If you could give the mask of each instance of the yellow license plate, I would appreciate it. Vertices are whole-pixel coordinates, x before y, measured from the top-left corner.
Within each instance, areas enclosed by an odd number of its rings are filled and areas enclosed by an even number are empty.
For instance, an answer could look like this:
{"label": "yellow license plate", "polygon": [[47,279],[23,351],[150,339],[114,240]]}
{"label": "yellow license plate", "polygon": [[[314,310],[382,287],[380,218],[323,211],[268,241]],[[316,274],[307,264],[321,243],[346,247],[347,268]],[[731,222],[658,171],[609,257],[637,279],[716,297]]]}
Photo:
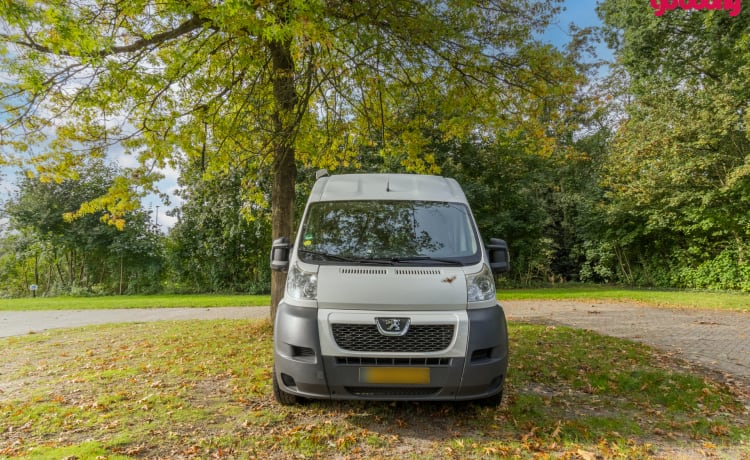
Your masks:
{"label": "yellow license plate", "polygon": [[359,369],[359,383],[376,384],[430,384],[430,368],[422,368],[380,367],[367,367]]}

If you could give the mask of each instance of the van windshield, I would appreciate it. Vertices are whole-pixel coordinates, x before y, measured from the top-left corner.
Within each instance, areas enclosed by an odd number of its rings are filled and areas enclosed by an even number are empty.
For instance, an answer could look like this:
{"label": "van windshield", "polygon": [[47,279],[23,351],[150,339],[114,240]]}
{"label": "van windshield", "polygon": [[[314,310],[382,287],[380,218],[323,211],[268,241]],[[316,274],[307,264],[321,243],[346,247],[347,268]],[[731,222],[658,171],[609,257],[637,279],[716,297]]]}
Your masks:
{"label": "van windshield", "polygon": [[478,263],[481,258],[477,238],[468,207],[458,203],[419,201],[395,201],[370,200],[366,201],[337,201],[312,203],[308,209],[298,245],[298,255],[302,261],[313,263],[347,263],[423,264],[427,265],[442,264],[468,265]]}

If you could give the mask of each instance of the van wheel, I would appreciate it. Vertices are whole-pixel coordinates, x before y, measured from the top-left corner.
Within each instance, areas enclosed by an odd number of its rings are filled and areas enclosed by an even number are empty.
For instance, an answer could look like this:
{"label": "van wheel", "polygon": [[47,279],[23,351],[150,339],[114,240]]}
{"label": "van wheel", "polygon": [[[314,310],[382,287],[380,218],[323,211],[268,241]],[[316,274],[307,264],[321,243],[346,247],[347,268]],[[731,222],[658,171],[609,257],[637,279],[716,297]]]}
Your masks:
{"label": "van wheel", "polygon": [[296,395],[290,394],[282,390],[278,382],[276,372],[274,367],[273,371],[273,375],[272,379],[274,396],[277,402],[282,405],[289,406],[298,404],[300,401]]}

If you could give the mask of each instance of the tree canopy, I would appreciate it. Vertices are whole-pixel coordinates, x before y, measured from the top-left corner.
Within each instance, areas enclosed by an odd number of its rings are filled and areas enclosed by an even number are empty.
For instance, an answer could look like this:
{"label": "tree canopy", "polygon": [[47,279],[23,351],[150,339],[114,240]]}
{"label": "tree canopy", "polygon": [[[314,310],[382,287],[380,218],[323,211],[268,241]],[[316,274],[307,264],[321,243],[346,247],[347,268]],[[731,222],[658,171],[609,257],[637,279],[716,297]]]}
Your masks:
{"label": "tree canopy", "polygon": [[721,285],[725,288],[749,287],[749,272],[739,273],[746,264],[750,232],[748,209],[750,186],[749,92],[747,87],[750,57],[750,20],[746,15],[732,16],[726,11],[670,11],[658,17],[636,0],[612,0],[599,6],[605,25],[605,36],[618,57],[619,67],[628,78],[627,92],[631,97],[625,121],[616,131],[602,179],[607,192],[607,221],[610,235],[622,249],[623,260],[646,268],[639,273],[650,282],[697,287]]}
{"label": "tree canopy", "polygon": [[164,263],[159,239],[151,222],[150,214],[141,209],[126,214],[127,224],[121,231],[102,222],[103,212],[91,213],[72,221],[66,217],[84,204],[105,194],[117,173],[117,168],[105,164],[99,159],[91,159],[76,168],[77,180],[68,179],[58,182],[43,182],[24,176],[19,177],[18,189],[4,205],[4,211],[9,218],[12,232],[2,240],[0,251],[0,290],[15,295],[25,292],[29,284],[36,284],[45,295],[60,293],[150,293],[160,290]]}
{"label": "tree canopy", "polygon": [[[592,43],[590,30],[572,30],[568,48],[558,50],[535,39],[554,17],[560,1],[346,1],[284,1],[90,2],[78,3],[17,0],[0,3],[0,165],[19,165],[26,174],[5,209],[11,211],[18,200],[48,188],[60,194],[87,189],[86,200],[73,199],[44,221],[53,236],[102,219],[127,232],[131,218],[139,229],[139,198],[153,189],[163,167],[179,169],[182,206],[175,213],[178,223],[162,241],[171,289],[264,291],[268,286],[267,251],[271,238],[291,235],[314,170],[437,173],[456,178],[463,185],[483,235],[507,238],[514,261],[510,283],[575,280],[624,283],[628,285],[749,290],[750,182],[748,104],[749,18],[723,10],[673,8],[658,16],[641,0],[608,0],[597,7],[605,26],[599,31],[616,55],[609,78],[589,82],[592,71],[584,56]],[[0,238],[0,271],[19,282],[50,249],[49,241],[17,215]],[[116,156],[123,150],[138,161],[87,187],[89,161]],[[128,239],[101,252],[110,260],[128,262]],[[273,298],[278,301],[285,276],[275,274]],[[69,248],[56,239],[58,252]]]}
{"label": "tree canopy", "polygon": [[[561,52],[534,39],[554,14],[556,0],[408,1],[404,0],[366,1],[331,0],[118,2],[96,1],[82,3],[11,0],[0,6],[3,69],[7,72],[0,85],[2,108],[1,154],[5,162],[31,164],[42,179],[59,180],[70,176],[83,156],[104,157],[113,145],[121,145],[140,162],[115,182],[109,193],[86,204],[81,213],[105,209],[116,224],[144,192],[152,190],[160,168],[185,161],[198,166],[207,177],[240,166],[248,173],[243,179],[243,195],[262,206],[272,204],[272,236],[291,235],[294,223],[294,185],[298,166],[335,167],[356,164],[362,151],[369,149],[410,171],[439,172],[433,153],[426,152],[425,130],[438,128],[446,139],[477,135],[513,142],[536,154],[551,154],[555,143],[549,128],[562,120],[559,106],[549,102],[571,95],[582,79]],[[274,279],[274,304],[279,299],[284,275]],[[270,195],[255,185],[263,177],[271,177]]]}

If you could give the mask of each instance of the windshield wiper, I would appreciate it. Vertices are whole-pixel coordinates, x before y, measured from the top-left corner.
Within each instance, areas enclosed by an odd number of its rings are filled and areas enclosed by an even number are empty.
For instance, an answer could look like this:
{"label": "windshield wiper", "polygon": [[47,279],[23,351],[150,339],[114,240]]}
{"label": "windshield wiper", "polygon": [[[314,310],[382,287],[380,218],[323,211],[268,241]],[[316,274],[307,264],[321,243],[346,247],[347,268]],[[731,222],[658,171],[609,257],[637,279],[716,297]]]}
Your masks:
{"label": "windshield wiper", "polygon": [[298,252],[313,256],[319,257],[325,260],[332,261],[348,262],[358,264],[385,264],[392,265],[398,263],[429,262],[434,262],[451,265],[462,266],[463,264],[457,260],[437,258],[426,256],[413,256],[393,257],[371,258],[355,258],[304,249],[299,249]]}
{"label": "windshield wiper", "polygon": [[325,260],[337,261],[352,262],[358,262],[358,260],[342,256],[327,253],[323,252],[313,251],[305,249],[298,249],[298,253],[302,253],[323,258]]}
{"label": "windshield wiper", "polygon": [[394,257],[379,259],[371,259],[374,260],[385,261],[395,263],[427,262],[434,262],[451,265],[462,266],[463,264],[456,260],[452,259],[436,258],[428,256],[406,256],[402,257]]}
{"label": "windshield wiper", "polygon": [[372,258],[356,258],[343,256],[322,252],[315,251],[304,249],[299,249],[297,252],[321,258],[328,261],[332,261],[347,262],[355,264],[386,264],[393,265],[393,261],[388,258],[381,259],[379,258],[370,259]]}

